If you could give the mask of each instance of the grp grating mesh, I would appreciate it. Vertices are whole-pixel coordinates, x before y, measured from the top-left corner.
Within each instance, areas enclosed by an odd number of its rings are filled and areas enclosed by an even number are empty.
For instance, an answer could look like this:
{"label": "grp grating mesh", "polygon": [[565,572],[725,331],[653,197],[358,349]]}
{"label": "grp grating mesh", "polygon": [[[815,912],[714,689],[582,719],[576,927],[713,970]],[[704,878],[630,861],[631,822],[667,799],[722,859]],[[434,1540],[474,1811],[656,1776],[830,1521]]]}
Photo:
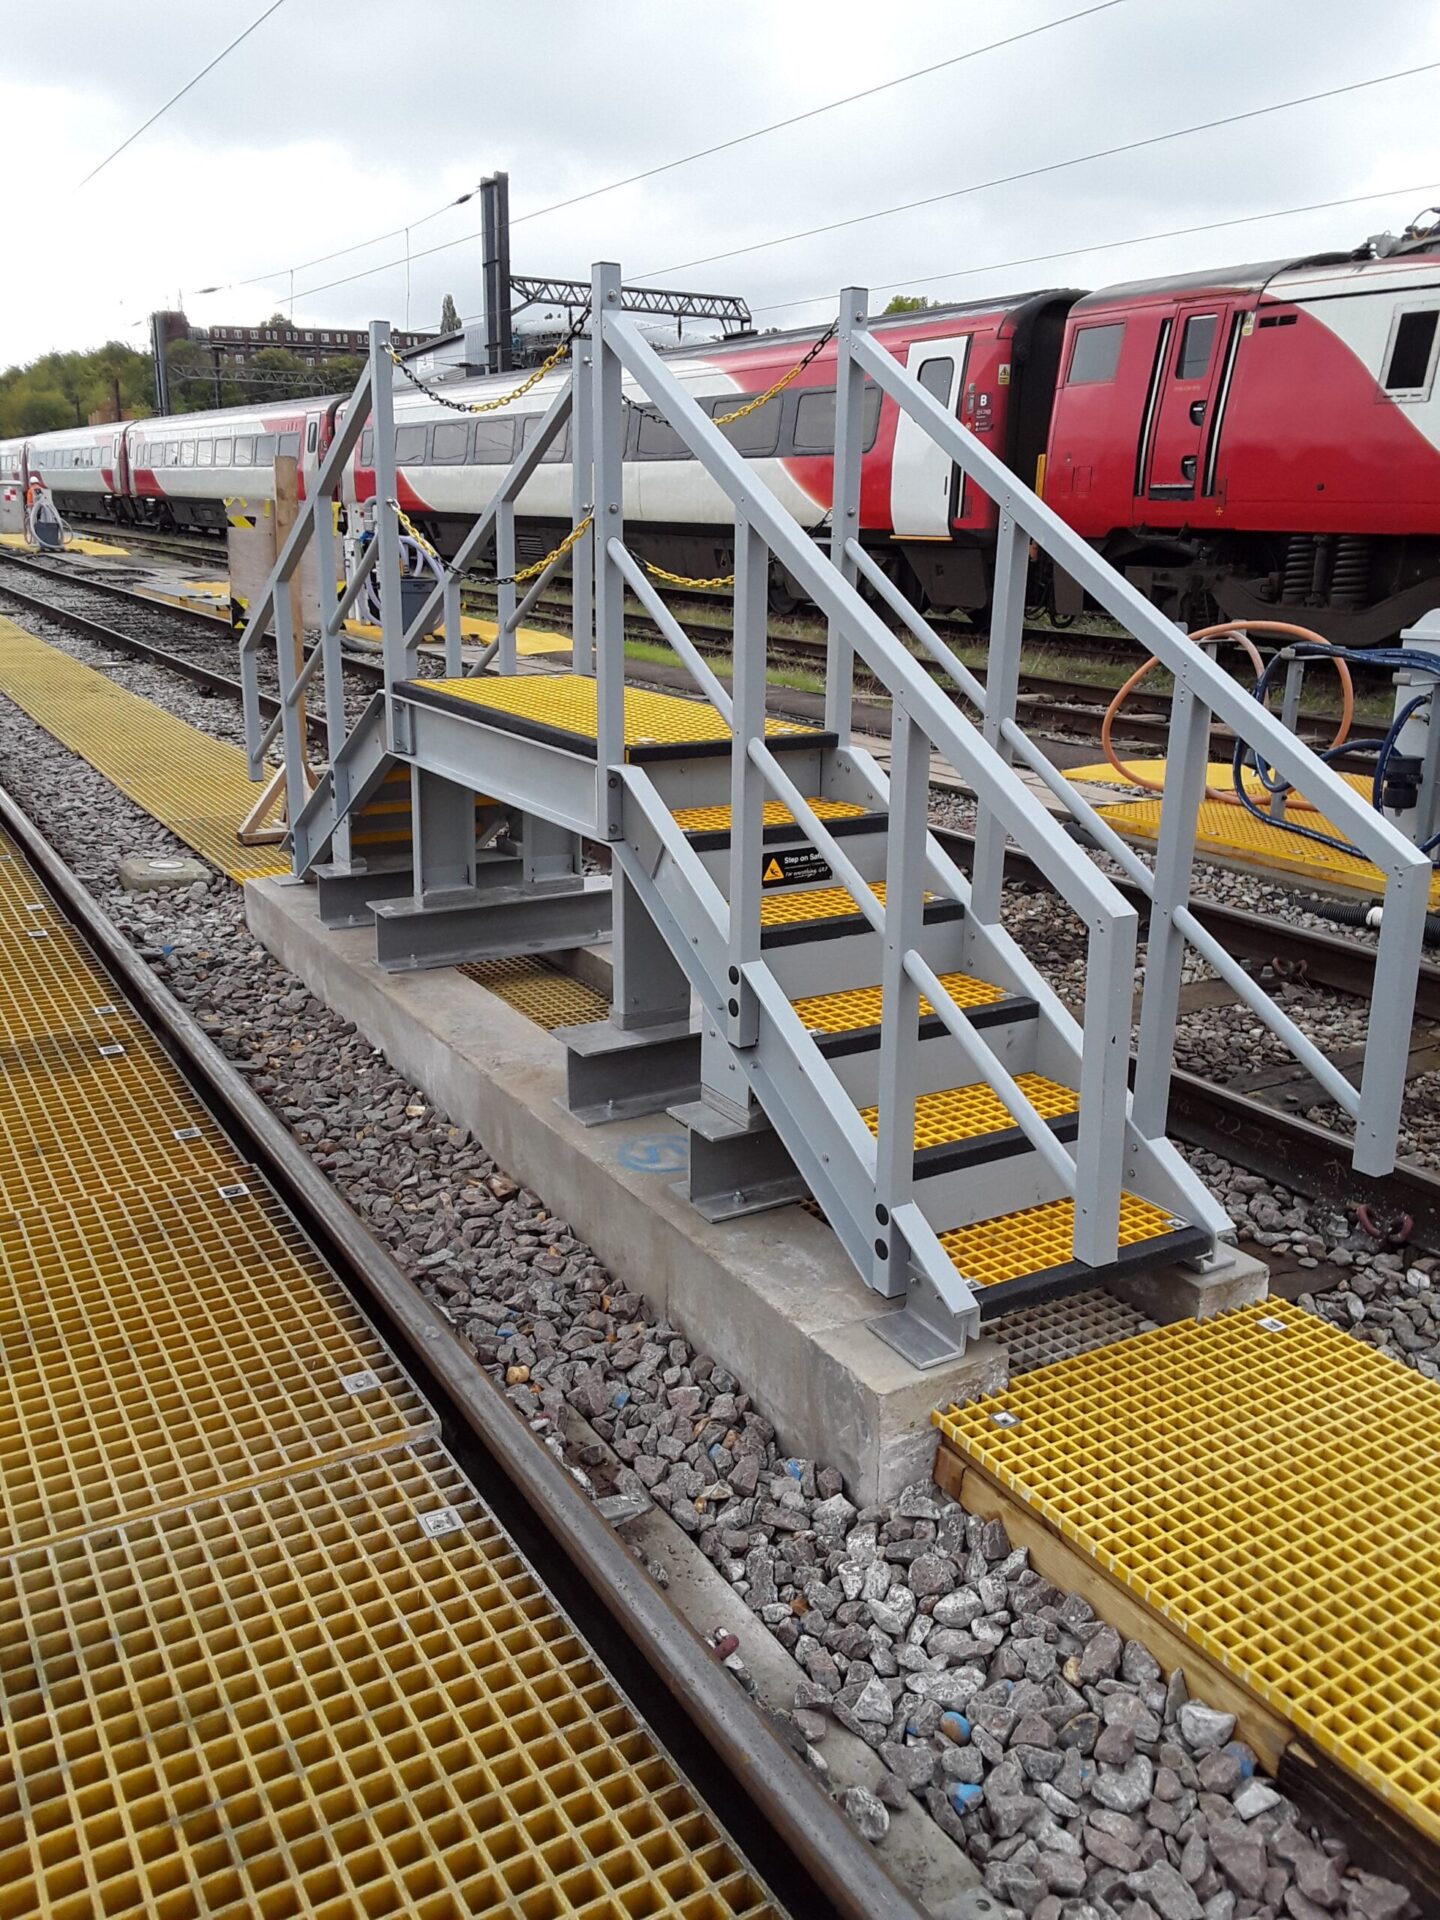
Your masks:
{"label": "grp grating mesh", "polygon": [[[677,825],[686,832],[730,831],[732,815],[731,805],[721,804],[692,806],[675,810],[673,816]],[[807,798],[807,805],[820,820],[849,819],[863,817],[866,809],[854,803],[812,796]],[[762,824],[766,827],[796,825],[792,809],[779,800],[767,800],[762,803]]]}
{"label": "grp grating mesh", "polygon": [[[970,1284],[985,1287],[1067,1266],[1073,1262],[1074,1201],[1067,1198],[1043,1203],[939,1234],[940,1243],[958,1271]],[[1118,1242],[1121,1249],[1168,1235],[1183,1224],[1168,1213],[1133,1194],[1121,1195]]]}
{"label": "grp grating mesh", "polygon": [[[766,927],[837,918],[861,918],[861,910],[847,887],[786,888],[763,894],[760,904],[760,925]],[[869,882],[870,890],[882,907],[886,897],[885,882]]]}
{"label": "grp grating mesh", "polygon": [[1181,1321],[1027,1375],[998,1396],[936,1416],[949,1442],[1006,1487],[1433,1840],[1440,1836],[1440,1386],[1292,1305],[1267,1301],[1204,1321]]}
{"label": "grp grating mesh", "polygon": [[[413,690],[441,695],[592,743],[597,739],[596,682],[592,677],[573,674],[536,674],[511,677],[441,679],[410,683]],[[625,745],[629,747],[712,743],[731,739],[729,724],[709,703],[627,686],[624,691]],[[788,735],[815,731],[801,724],[770,718],[764,727],[767,735]]]}
{"label": "grp grating mesh", "polygon": [[607,1019],[611,1005],[606,996],[591,986],[533,956],[509,956],[460,965],[458,971],[509,1004],[545,1031]]}
{"label": "grp grating mesh", "polygon": [[986,1333],[1004,1346],[1008,1376],[1011,1380],[1041,1367],[1135,1335],[1154,1324],[1128,1303],[1096,1287],[999,1315],[986,1323]]}
{"label": "grp grating mesh", "polygon": [[[915,1104],[914,1143],[915,1151],[1013,1129],[1019,1124],[999,1097],[983,1082],[918,1095]],[[1079,1098],[1074,1091],[1033,1072],[1016,1075],[1014,1081],[1041,1117],[1048,1120],[1076,1112]],[[873,1134],[878,1133],[878,1104],[862,1108],[859,1116]]]}
{"label": "grp grating mesh", "polygon": [[[131,1022],[115,1019],[95,1034],[42,1036],[0,1046],[0,1211],[46,1206],[56,1200],[151,1182],[225,1184],[239,1165],[234,1149],[150,1037]],[[8,966],[9,954],[0,940],[0,973]]]}
{"label": "grp grating mesh", "polygon": [[262,788],[249,780],[241,748],[215,740],[0,617],[0,691],[198,853],[234,880],[290,872],[290,859],[277,847],[245,847],[237,839],[237,828],[256,803]]}
{"label": "grp grating mesh", "polygon": [[[880,1025],[883,991],[879,984],[800,998],[790,1004],[808,1031],[828,1034],[850,1032]],[[972,1009],[995,1004],[1007,997],[1003,988],[960,972],[949,972],[939,976],[941,983],[957,1006],[963,1009]],[[922,1019],[934,1012],[930,1002],[921,995],[918,1013]]]}
{"label": "grp grating mesh", "polygon": [[767,1893],[440,1446],[433,1444],[335,1463],[313,1473],[0,1562],[0,1825],[0,1915],[7,1920],[242,1920],[450,1920],[479,1915],[585,1920],[778,1920]]}
{"label": "grp grating mesh", "polygon": [[217,1186],[135,1187],[0,1217],[0,1553],[301,1468],[341,1451],[397,1444],[434,1426],[433,1418],[401,1369],[272,1196],[246,1171],[238,1196],[225,1198]]}

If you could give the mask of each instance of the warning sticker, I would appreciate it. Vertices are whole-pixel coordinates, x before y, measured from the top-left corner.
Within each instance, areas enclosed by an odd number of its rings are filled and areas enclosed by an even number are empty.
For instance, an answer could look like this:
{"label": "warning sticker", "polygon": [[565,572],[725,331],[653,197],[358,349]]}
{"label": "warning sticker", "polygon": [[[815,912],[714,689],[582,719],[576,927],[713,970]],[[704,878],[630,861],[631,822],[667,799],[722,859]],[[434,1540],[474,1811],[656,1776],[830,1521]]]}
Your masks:
{"label": "warning sticker", "polygon": [[832,878],[832,869],[814,847],[803,847],[771,853],[765,856],[762,872],[762,886],[767,887],[802,884],[827,881]]}

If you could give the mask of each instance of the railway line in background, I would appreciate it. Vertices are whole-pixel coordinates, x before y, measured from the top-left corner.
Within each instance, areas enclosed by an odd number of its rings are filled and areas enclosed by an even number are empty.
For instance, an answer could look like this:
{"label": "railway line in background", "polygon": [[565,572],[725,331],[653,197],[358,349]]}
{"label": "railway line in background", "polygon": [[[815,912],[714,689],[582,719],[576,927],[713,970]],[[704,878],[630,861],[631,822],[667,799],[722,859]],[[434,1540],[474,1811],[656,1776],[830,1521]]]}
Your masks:
{"label": "railway line in background", "polygon": [[[1293,1108],[1316,1104],[1318,1091],[1299,1067],[1266,1089],[1267,1099],[1177,1070],[1172,1079],[1172,1123],[1176,1136],[1308,1196],[1343,1208],[1364,1205],[1378,1221],[1410,1221],[1414,1243],[1440,1253],[1440,1176],[1408,1162],[1382,1181],[1355,1174],[1349,1163],[1348,1143],[1340,1136],[1307,1120]],[[240,683],[190,651],[193,636],[204,636],[204,655],[221,639],[214,616],[161,603],[113,582],[62,575],[54,567],[0,553],[0,602],[6,597],[108,649],[139,658],[221,697],[239,701]],[[1358,999],[1371,998],[1375,950],[1363,942],[1330,935],[1211,901],[1195,900],[1195,914],[1246,965],[1286,972],[1287,977]],[[1416,1020],[1440,1022],[1440,967],[1421,965]],[[381,676],[377,660],[347,652],[345,665],[357,681],[357,701],[371,692]],[[972,846],[967,835],[939,825],[935,833],[963,868],[968,866]],[[1011,851],[1006,865],[1009,877],[1041,889],[1047,884],[1021,854]],[[110,609],[124,609],[125,625],[78,606],[88,594]],[[1147,903],[1139,890],[1122,881],[1116,882],[1143,914]],[[312,712],[308,720],[317,742],[324,738],[320,718]],[[16,570],[30,575],[27,590],[10,584]],[[276,711],[274,691],[261,695],[267,714]],[[169,631],[169,644],[160,645],[155,635]],[[145,628],[144,638],[131,630],[137,621]],[[33,591],[42,579],[50,594]]]}

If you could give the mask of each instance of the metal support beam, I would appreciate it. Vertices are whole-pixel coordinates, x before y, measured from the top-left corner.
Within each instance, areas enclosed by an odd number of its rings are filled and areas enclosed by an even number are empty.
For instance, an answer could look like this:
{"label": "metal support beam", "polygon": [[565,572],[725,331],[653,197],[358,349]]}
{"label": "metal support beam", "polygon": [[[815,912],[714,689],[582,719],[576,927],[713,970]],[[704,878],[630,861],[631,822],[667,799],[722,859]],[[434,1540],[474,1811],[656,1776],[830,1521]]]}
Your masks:
{"label": "metal support beam", "polygon": [[512,331],[508,173],[499,172],[482,180],[480,189],[482,209],[484,300],[487,335],[487,361],[490,372],[505,371],[513,366]]}

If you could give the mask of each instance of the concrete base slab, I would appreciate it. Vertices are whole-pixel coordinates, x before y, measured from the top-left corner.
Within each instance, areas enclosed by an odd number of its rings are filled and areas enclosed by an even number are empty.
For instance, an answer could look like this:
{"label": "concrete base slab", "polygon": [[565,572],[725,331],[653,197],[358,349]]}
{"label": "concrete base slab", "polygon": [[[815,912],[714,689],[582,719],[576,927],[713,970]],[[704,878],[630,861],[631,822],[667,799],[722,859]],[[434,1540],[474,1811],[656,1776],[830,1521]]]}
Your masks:
{"label": "concrete base slab", "polygon": [[209,881],[213,871],[206,862],[186,856],[178,857],[160,857],[141,854],[123,856],[119,864],[119,882],[124,890],[132,892],[149,892],[173,890]]}
{"label": "concrete base slab", "polygon": [[862,1284],[829,1229],[797,1206],[717,1225],[704,1220],[673,1187],[686,1170],[687,1135],[671,1118],[655,1115],[588,1130],[564,1110],[565,1052],[554,1038],[472,982],[447,969],[389,973],[377,963],[372,931],[326,931],[319,922],[313,890],[262,881],[245,886],[248,922],[260,941],[316,994],[356,1027],[458,1124],[471,1129],[511,1175],[541,1194],[619,1278],[740,1379],[790,1452],[838,1467],[857,1503],[872,1503],[929,1474],[935,1441],[929,1417],[934,1407],[997,1390],[1006,1382],[1005,1351],[993,1338],[977,1341],[956,1361],[922,1374],[874,1336],[867,1325],[886,1304]]}

